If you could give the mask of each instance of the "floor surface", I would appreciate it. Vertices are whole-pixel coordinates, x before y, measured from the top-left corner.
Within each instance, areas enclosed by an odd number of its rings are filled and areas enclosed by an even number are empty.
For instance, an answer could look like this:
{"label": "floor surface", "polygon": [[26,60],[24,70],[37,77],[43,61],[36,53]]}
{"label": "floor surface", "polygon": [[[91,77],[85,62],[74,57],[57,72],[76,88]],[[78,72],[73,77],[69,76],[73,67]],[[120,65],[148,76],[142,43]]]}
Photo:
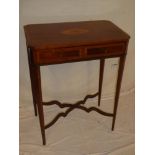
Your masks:
{"label": "floor surface", "polygon": [[[46,134],[47,142],[46,146],[43,146],[42,143],[39,123],[38,118],[34,116],[33,105],[29,104],[20,104],[20,155],[134,155],[134,92],[129,92],[131,93],[121,96],[120,98],[117,116],[115,130],[111,132],[111,127],[112,119],[109,117],[103,116],[95,112],[87,113],[81,110],[74,110],[65,118],[61,118],[51,127],[46,130]],[[66,110],[58,107],[54,105],[55,106],[46,107],[44,108],[45,116],[45,121],[49,122],[58,112]],[[111,113],[113,101],[111,100],[102,100],[100,108]],[[97,105],[97,100],[88,100],[86,104],[87,107]]]}

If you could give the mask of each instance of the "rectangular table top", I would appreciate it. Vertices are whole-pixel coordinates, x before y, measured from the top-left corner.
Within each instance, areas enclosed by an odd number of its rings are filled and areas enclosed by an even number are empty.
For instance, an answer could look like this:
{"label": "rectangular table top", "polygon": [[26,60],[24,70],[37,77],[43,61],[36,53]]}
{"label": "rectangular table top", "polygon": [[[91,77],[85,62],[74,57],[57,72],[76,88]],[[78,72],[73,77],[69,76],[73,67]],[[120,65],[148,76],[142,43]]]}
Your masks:
{"label": "rectangular table top", "polygon": [[129,35],[119,28],[116,25],[109,21],[101,20],[97,20],[99,21],[87,21],[75,22],[55,23],[39,24],[35,24],[25,25],[24,28],[25,33],[26,37],[27,46],[32,48],[41,50],[42,49],[48,49],[66,47],[83,46],[88,45],[103,44],[121,42],[126,42],[130,37]]}

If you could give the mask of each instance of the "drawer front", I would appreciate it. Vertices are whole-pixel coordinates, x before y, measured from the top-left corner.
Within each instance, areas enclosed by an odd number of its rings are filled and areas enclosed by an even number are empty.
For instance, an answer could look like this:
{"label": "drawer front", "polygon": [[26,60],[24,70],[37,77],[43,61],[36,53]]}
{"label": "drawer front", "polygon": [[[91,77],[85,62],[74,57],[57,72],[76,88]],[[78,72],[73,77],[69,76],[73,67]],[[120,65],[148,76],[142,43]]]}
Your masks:
{"label": "drawer front", "polygon": [[89,59],[97,59],[103,57],[111,57],[118,56],[125,53],[125,44],[121,43],[123,44],[117,44],[107,45],[101,46],[103,45],[97,46],[91,46],[75,48],[64,48],[58,49],[46,50],[34,51],[33,54],[33,59],[35,64],[40,64],[40,65],[56,63],[61,63],[71,61],[77,61]]}
{"label": "drawer front", "polygon": [[79,59],[81,56],[81,50],[77,48],[72,49],[70,48],[66,48],[64,49],[59,49],[47,50],[35,51],[33,57],[34,59],[34,63],[39,64],[44,64],[57,63],[61,62],[60,63],[64,61],[73,60],[73,61]]}
{"label": "drawer front", "polygon": [[87,52],[87,57],[95,57],[110,56],[118,56],[125,53],[125,45],[123,44],[112,44],[114,45],[101,46],[97,46],[93,47],[95,46],[91,47],[87,47],[86,51],[87,50],[86,54]]}

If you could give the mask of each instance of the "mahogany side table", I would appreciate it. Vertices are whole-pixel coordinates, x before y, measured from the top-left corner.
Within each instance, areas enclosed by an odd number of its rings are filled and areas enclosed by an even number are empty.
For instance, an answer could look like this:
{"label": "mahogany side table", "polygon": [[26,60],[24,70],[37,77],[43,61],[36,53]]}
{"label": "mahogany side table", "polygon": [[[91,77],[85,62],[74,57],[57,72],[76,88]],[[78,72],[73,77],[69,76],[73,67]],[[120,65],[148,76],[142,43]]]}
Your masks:
{"label": "mahogany side table", "polygon": [[[112,125],[112,131],[114,128],[115,122],[118,104],[118,102],[121,85],[122,76],[125,62],[125,58],[127,53],[127,49],[130,36],[115,25],[111,21],[100,20],[98,21],[67,22],[63,23],[33,24],[24,26],[27,48],[29,67],[31,82],[32,93],[35,116],[39,115],[40,125],[43,143],[44,146],[46,143],[45,130],[51,126],[61,117],[66,117],[70,112],[76,108],[83,110],[87,112],[95,111],[103,115],[108,116],[113,118]],[[83,61],[89,61],[92,60],[100,60],[99,77],[99,85],[98,92],[94,94],[88,95],[82,100],[77,102],[75,104],[63,103],[58,102],[60,101],[55,100],[47,102],[43,102],[42,97],[40,66],[44,65],[48,65],[66,63],[76,62]],[[119,65],[114,105],[113,113],[108,113],[103,111],[98,108],[94,107],[86,108],[84,105],[88,98],[92,98],[98,96],[98,107],[100,105],[102,86],[104,67],[104,63],[106,58],[111,58],[114,57],[119,57]],[[53,105],[55,104],[61,108],[68,107],[66,111],[58,114],[52,121],[45,125],[44,119],[44,115],[43,106]]]}

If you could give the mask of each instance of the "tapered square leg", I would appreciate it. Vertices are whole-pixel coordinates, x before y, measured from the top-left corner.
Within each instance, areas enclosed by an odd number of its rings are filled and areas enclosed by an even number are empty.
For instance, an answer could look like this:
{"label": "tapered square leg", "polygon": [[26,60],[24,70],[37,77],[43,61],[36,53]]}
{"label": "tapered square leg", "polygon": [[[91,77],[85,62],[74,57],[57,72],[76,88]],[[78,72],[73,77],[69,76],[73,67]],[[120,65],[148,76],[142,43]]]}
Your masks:
{"label": "tapered square leg", "polygon": [[117,110],[119,97],[120,92],[121,84],[123,73],[125,62],[126,55],[122,55],[124,56],[120,56],[119,65],[118,74],[116,87],[115,98],[114,105],[113,114],[112,129],[113,131],[114,129],[115,123]]}
{"label": "tapered square leg", "polygon": [[34,107],[35,115],[37,115],[37,106],[38,108],[39,119],[41,131],[43,144],[44,146],[46,143],[45,131],[44,118],[44,114],[43,109],[42,98],[41,83],[40,66],[36,65],[33,64],[31,58],[31,53],[30,48],[28,48],[28,52],[29,64],[30,71],[31,83],[32,91],[33,99]]}
{"label": "tapered square leg", "polygon": [[35,66],[34,69],[34,77],[35,81],[36,95],[35,93],[37,100],[38,110],[40,125],[42,137],[43,143],[43,145],[46,145],[45,129],[44,118],[43,106],[42,102],[42,98],[41,83],[41,79],[40,70],[40,66]]}
{"label": "tapered square leg", "polygon": [[103,58],[101,59],[100,60],[100,65],[99,78],[99,88],[98,93],[99,91],[98,100],[98,106],[100,106],[101,97],[102,89],[103,76],[104,70],[105,59]]}
{"label": "tapered square leg", "polygon": [[34,73],[34,66],[31,61],[31,51],[30,50],[32,49],[28,48],[27,49],[28,55],[29,69],[30,74],[31,86],[33,100],[34,110],[35,116],[37,116],[37,103],[36,94],[35,96],[36,92],[34,91],[36,91],[35,86],[35,81],[34,76],[35,78]]}

